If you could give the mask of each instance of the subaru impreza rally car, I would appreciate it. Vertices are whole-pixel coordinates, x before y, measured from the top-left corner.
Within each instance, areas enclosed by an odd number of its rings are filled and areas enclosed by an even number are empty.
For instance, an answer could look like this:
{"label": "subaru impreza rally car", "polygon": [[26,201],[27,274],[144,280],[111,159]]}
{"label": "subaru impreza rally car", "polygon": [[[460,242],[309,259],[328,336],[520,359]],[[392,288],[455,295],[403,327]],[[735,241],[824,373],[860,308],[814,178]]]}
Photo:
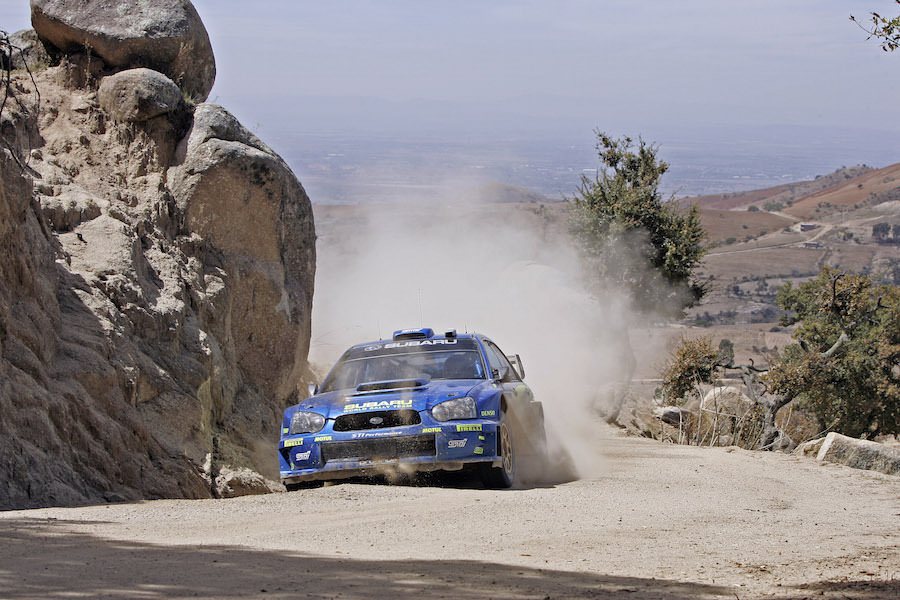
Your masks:
{"label": "subaru impreza rally car", "polygon": [[544,424],[542,404],[534,400],[531,390],[523,381],[524,371],[518,355],[508,357],[488,338],[479,334],[457,334],[454,330],[438,336],[428,328],[396,331],[392,338],[353,346],[344,353],[319,388],[310,385],[311,397],[285,410],[278,449],[281,480],[289,490],[309,486],[311,482],[391,472],[476,469],[486,487],[510,487],[515,480],[518,461],[528,456],[536,458],[544,452]]}

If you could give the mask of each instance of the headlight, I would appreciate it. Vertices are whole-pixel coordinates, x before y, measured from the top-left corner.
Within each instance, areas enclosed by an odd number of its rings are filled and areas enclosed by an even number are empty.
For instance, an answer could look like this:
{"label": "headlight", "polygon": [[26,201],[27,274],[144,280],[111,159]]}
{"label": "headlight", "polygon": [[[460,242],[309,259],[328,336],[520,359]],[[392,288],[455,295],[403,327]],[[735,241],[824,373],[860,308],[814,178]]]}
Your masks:
{"label": "headlight", "polygon": [[290,428],[290,434],[314,433],[319,431],[324,427],[326,419],[323,415],[317,413],[302,411],[297,411],[292,416]]}
{"label": "headlight", "polygon": [[476,404],[474,399],[470,397],[463,397],[446,401],[436,405],[432,409],[432,414],[433,418],[439,421],[445,421],[461,419],[471,419],[476,417]]}

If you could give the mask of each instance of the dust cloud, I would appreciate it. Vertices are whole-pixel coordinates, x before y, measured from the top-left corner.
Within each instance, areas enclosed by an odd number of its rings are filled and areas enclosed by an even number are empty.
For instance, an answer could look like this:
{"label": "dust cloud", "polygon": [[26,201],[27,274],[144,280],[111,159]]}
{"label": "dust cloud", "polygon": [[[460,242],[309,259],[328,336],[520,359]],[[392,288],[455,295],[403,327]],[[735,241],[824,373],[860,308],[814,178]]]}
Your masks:
{"label": "dust cloud", "polygon": [[633,319],[622,295],[610,289],[600,299],[587,294],[580,280],[578,258],[563,237],[558,210],[555,224],[541,205],[472,203],[459,200],[452,202],[317,208],[318,260],[310,360],[321,376],[351,344],[389,337],[395,329],[429,327],[439,331],[481,332],[495,341],[506,354],[521,354],[525,369],[525,379],[544,406],[548,437],[548,464],[563,470],[572,462],[579,477],[597,475],[603,464],[598,455],[600,427],[597,415],[606,390],[629,380],[633,356],[628,337],[628,325]]}

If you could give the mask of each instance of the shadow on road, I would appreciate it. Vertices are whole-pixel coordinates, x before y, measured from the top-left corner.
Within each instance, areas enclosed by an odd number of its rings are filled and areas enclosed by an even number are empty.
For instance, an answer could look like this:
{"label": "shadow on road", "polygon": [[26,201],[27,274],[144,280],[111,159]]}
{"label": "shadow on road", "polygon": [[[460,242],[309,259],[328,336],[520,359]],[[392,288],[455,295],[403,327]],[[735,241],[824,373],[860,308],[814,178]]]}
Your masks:
{"label": "shadow on road", "polygon": [[634,598],[669,600],[735,597],[724,588],[660,580],[628,578],[511,566],[491,562],[489,557],[474,557],[469,561],[446,561],[422,559],[397,561],[362,560],[220,546],[164,546],[108,540],[66,530],[68,525],[62,521],[0,520],[0,590],[6,599],[71,597],[134,598],[226,598],[237,597],[290,598],[303,597],[355,599],[372,598],[416,599],[445,597],[460,600],[479,598],[535,599],[548,598]]}
{"label": "shadow on road", "polygon": [[[518,567],[491,562],[489,556],[472,557],[469,561],[413,560],[362,560],[339,556],[332,557],[230,546],[158,545],[110,540],[71,531],[67,528],[88,523],[57,520],[0,519],[0,594],[5,599],[80,597],[119,599],[134,598],[339,598],[346,599],[391,598],[400,599],[447,598],[458,600],[481,598],[516,599],[553,599],[568,598],[670,600],[744,599],[757,597],[732,588],[686,582]],[[798,600],[810,598],[889,599],[900,597],[900,582],[849,581],[845,582],[819,582],[784,591],[784,595],[764,597],[780,600]]]}

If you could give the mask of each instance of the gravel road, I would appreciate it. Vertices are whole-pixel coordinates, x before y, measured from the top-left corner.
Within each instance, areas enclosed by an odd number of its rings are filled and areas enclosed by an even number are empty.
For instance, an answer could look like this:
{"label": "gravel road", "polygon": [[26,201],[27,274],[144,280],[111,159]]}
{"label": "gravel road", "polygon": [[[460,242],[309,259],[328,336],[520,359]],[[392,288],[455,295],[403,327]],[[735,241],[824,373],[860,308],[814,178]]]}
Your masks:
{"label": "gravel road", "polygon": [[607,432],[595,440],[602,462],[596,473],[577,481],[502,491],[483,490],[463,479],[452,479],[437,487],[347,483],[311,490],[225,500],[164,501],[0,513],[0,598],[381,598],[657,598],[661,599],[718,598],[900,598],[900,479],[780,454],[666,445]]}

